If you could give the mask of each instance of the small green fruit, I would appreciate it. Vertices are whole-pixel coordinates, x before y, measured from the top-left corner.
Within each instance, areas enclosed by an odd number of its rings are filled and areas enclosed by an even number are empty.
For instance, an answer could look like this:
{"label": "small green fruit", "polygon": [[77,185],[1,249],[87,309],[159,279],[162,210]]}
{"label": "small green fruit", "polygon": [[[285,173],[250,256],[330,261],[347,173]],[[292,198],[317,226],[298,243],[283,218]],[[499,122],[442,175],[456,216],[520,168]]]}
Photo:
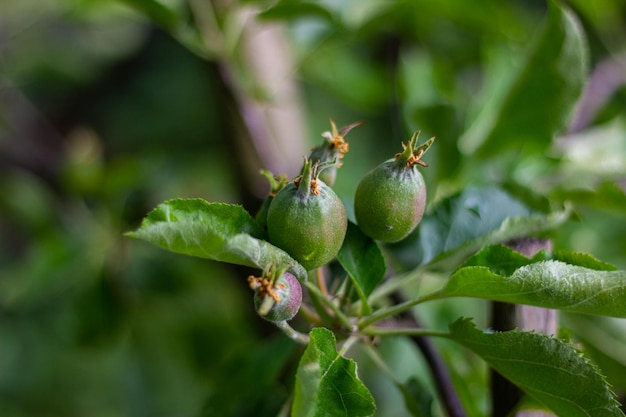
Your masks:
{"label": "small green fruit", "polygon": [[418,148],[414,147],[419,133],[416,132],[402,153],[397,154],[394,158],[384,162],[370,172],[362,179],[357,188],[354,201],[355,215],[359,227],[365,234],[373,239],[388,242],[396,242],[403,239],[416,228],[423,216],[426,203],[426,188],[424,180],[416,165],[428,166],[419,159],[432,143],[434,137]]}
{"label": "small green fruit", "polygon": [[298,312],[302,302],[302,288],[295,276],[288,272],[284,272],[274,281],[267,278],[263,278],[249,277],[250,286],[255,290],[254,299],[255,310],[263,318],[269,321],[275,322],[291,320]]}
{"label": "small green fruit", "polygon": [[269,242],[284,250],[308,270],[314,269],[327,263],[335,257],[342,245],[347,229],[347,216],[343,203],[331,188],[318,178],[320,164],[313,165],[311,160],[306,160],[303,170],[302,175],[280,190],[272,201],[268,213],[267,222]]}
{"label": "small green fruit", "polygon": [[345,137],[349,131],[358,126],[362,126],[363,122],[356,122],[338,129],[332,119],[330,119],[331,131],[326,131],[321,134],[324,139],[322,143],[312,149],[309,158],[314,163],[318,162],[323,163],[333,163],[319,173],[319,177],[325,184],[332,187],[334,185],[338,168],[342,166],[342,159],[349,148],[348,143]]}

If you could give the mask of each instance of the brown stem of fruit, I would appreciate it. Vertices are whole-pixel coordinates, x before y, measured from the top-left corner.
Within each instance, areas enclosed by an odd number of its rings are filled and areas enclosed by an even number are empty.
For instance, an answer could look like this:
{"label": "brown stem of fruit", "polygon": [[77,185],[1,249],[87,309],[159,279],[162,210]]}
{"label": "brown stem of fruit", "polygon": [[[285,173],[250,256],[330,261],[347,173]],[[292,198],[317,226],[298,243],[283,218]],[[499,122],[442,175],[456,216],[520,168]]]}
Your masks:
{"label": "brown stem of fruit", "polygon": [[324,296],[328,296],[329,294],[324,274],[321,267],[316,269],[315,273],[316,275],[317,285],[320,290]]}

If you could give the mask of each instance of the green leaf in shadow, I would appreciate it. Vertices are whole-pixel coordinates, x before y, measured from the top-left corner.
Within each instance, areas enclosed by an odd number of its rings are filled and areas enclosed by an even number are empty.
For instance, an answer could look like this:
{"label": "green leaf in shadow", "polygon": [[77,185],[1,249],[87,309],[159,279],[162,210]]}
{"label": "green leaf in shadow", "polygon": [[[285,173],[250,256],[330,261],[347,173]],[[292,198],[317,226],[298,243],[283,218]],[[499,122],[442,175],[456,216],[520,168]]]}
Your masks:
{"label": "green leaf in shadow", "polygon": [[457,267],[470,256],[486,245],[500,243],[513,239],[530,236],[553,229],[564,223],[571,214],[566,210],[545,214],[531,210],[524,204],[506,192],[496,187],[488,187],[482,188],[468,187],[461,192],[442,200],[434,209],[425,215],[416,232],[412,233],[405,241],[389,246],[394,255],[406,269],[424,265],[440,270],[449,270]]}
{"label": "green leaf in shadow", "polygon": [[624,415],[607,383],[596,367],[585,358],[571,345],[555,338],[532,332],[511,331],[494,333],[486,333],[477,329],[469,319],[460,319],[449,325],[451,338],[478,355],[490,366],[535,399],[562,417],[623,417]]}
{"label": "green leaf in shadow", "polygon": [[218,261],[264,269],[271,264],[278,268],[287,266],[300,280],[305,280],[307,275],[303,267],[284,251],[259,238],[263,233],[256,222],[242,206],[222,203],[210,203],[201,199],[174,199],[161,204],[146,216],[141,225],[136,231],[127,233],[126,236],[143,240],[167,250],[178,253]]}
{"label": "green leaf in shadow", "polygon": [[483,156],[493,156],[505,150],[523,145],[539,151],[547,149],[555,134],[563,130],[572,115],[575,104],[585,82],[587,70],[587,50],[585,37],[580,25],[574,14],[559,2],[552,0],[549,4],[547,19],[542,30],[531,49],[521,70],[500,100],[493,100],[493,106],[484,109],[467,132],[459,140],[459,147],[467,153],[477,153]]}
{"label": "green leaf in shadow", "polygon": [[163,3],[155,0],[119,0],[124,3],[125,3],[146,15],[148,17],[155,23],[167,30],[174,30],[183,19],[177,11]]}
{"label": "green leaf in shadow", "polygon": [[432,410],[433,396],[425,386],[420,381],[415,378],[411,378],[404,383],[405,384],[396,383],[397,388],[401,391],[407,409],[413,417],[432,417]]}
{"label": "green leaf in shadow", "polygon": [[296,381],[294,402],[291,417],[349,417],[370,416],[374,414],[376,408],[372,395],[362,382],[358,379],[356,361],[344,358],[336,349],[336,340],[334,335],[330,330],[323,328],[314,328],[310,334],[310,342],[301,359],[296,375]]}
{"label": "green leaf in shadow", "polygon": [[383,279],[386,269],[384,258],[380,250],[375,241],[363,234],[359,228],[353,223],[349,222],[346,237],[337,257],[339,262],[347,272],[361,300],[364,309],[362,314],[369,314],[371,311],[367,302],[367,298],[376,287]]}
{"label": "green leaf in shadow", "polygon": [[189,24],[186,9],[182,7],[176,7],[168,2],[153,0],[118,0],[128,5],[144,15],[157,25],[168,32],[184,46],[194,53],[203,58],[207,58],[211,51],[208,51],[197,29],[194,25]]}

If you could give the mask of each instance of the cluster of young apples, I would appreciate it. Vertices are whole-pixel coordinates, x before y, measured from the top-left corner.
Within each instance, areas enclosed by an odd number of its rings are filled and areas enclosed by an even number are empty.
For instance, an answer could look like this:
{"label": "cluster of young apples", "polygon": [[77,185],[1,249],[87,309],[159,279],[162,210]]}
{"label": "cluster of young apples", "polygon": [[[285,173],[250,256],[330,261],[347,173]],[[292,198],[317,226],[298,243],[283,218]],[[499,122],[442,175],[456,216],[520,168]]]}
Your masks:
{"label": "cluster of young apples", "polygon": [[[329,262],[337,255],[344,241],[348,224],[346,210],[341,200],[331,188],[348,147],[345,136],[350,130],[363,123],[354,123],[338,130],[331,119],[331,131],[323,133],[324,142],[314,148],[305,160],[301,173],[293,181],[287,182],[285,178],[274,178],[265,172],[272,185],[272,190],[255,218],[265,229],[270,243],[282,249],[308,270],[313,270]],[[424,180],[417,166],[428,166],[420,159],[433,142],[434,138],[417,147],[418,132],[416,131],[400,153],[378,165],[362,179],[357,188],[354,203],[355,215],[358,226],[364,234],[375,240],[386,242],[396,242],[402,240],[414,230],[423,217],[426,201],[426,188]],[[281,303],[291,306],[300,305],[302,291],[297,279],[286,271],[275,276],[271,276],[264,286],[258,285],[258,281],[250,281],[255,293],[255,300],[261,296],[267,300],[265,305],[274,307],[260,309],[263,303],[257,304],[257,310],[262,317],[272,321],[290,320],[297,312],[297,308],[283,308]],[[278,315],[273,308],[284,313]]]}

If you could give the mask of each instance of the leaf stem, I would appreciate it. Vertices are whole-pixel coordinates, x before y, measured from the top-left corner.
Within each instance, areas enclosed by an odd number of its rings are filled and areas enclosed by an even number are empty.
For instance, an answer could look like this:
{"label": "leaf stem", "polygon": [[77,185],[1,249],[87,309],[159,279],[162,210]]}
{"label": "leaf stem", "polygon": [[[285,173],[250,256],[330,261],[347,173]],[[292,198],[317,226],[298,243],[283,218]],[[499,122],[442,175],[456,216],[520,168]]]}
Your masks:
{"label": "leaf stem", "polygon": [[316,312],[312,308],[307,305],[303,303],[300,307],[299,313],[302,317],[305,320],[309,323],[314,324],[312,325],[322,326],[323,324],[322,320]]}
{"label": "leaf stem", "polygon": [[448,332],[410,327],[391,327],[371,326],[361,331],[362,334],[370,336],[400,336],[423,337],[439,337],[450,338],[450,334]]}
{"label": "leaf stem", "polygon": [[390,278],[377,288],[373,292],[368,299],[369,303],[372,304],[386,296],[393,293],[399,289],[411,283],[415,280],[419,278],[424,274],[424,270],[422,268],[418,268],[402,276]]}
{"label": "leaf stem", "polygon": [[357,336],[349,336],[343,344],[341,348],[338,352],[339,355],[342,356],[357,342],[361,339]]}
{"label": "leaf stem", "polygon": [[292,328],[286,321],[280,321],[275,323],[278,328],[282,330],[285,334],[293,340],[297,342],[305,345],[309,343],[310,338],[308,334],[301,333]]}
{"label": "leaf stem", "polygon": [[[322,293],[320,289],[316,287],[313,283],[307,281],[304,284],[309,292],[311,294],[312,298],[316,298],[332,310],[336,318],[341,324],[352,332],[355,326],[349,318],[349,317],[344,314],[341,309]],[[328,315],[327,311],[325,315]]]}
{"label": "leaf stem", "polygon": [[365,314],[369,314],[369,306],[373,305],[378,301],[395,292],[419,278],[424,274],[424,270],[422,268],[418,268],[404,275],[391,277],[378,286],[367,299],[367,306],[361,299],[353,303],[350,310],[361,317]]}
{"label": "leaf stem", "polygon": [[318,287],[325,296],[329,295],[328,294],[328,291],[324,274],[321,267],[316,269],[315,274],[316,279]]}
{"label": "leaf stem", "polygon": [[[341,301],[340,305],[343,312],[344,310],[348,314],[352,314],[352,303],[350,295],[354,289],[352,281],[348,276],[346,278],[339,289],[336,293],[337,296]],[[359,313],[359,316],[362,316],[362,313]]]}
{"label": "leaf stem", "polygon": [[406,301],[392,306],[379,309],[372,314],[362,319],[359,323],[359,329],[364,329],[378,321],[401,313],[421,303],[447,297],[442,291],[436,291],[436,292],[411,300]]}
{"label": "leaf stem", "polygon": [[401,385],[401,383],[389,367],[385,362],[381,356],[378,350],[377,350],[369,343],[364,344],[365,348],[365,352],[369,355],[370,358],[389,379],[396,385]]}
{"label": "leaf stem", "polygon": [[325,324],[326,326],[330,326],[333,322],[333,318],[321,301],[326,297],[321,296],[321,293],[311,289],[312,288],[317,289],[315,286],[307,281],[303,284],[308,290],[311,302],[321,321],[321,324]]}

